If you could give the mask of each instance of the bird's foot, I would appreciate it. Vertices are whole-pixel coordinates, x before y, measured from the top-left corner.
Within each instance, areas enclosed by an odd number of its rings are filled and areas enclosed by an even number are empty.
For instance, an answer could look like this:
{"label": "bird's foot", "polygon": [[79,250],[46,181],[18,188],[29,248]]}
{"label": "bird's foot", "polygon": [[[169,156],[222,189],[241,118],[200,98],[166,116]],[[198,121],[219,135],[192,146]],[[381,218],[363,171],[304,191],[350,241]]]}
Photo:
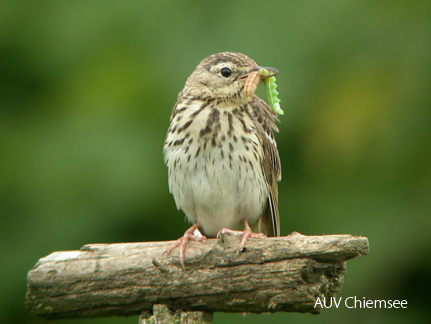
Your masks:
{"label": "bird's foot", "polygon": [[197,241],[206,241],[207,238],[204,236],[199,236],[194,234],[195,230],[199,227],[199,223],[195,223],[195,224],[185,231],[184,235],[174,242],[168,247],[164,253],[165,254],[170,254],[170,252],[178,246],[180,246],[180,261],[183,269],[185,270],[185,252],[186,246],[190,240]]}
{"label": "bird's foot", "polygon": [[245,218],[244,221],[245,228],[243,231],[239,231],[226,228],[222,228],[217,234],[218,239],[221,235],[226,234],[237,235],[241,235],[241,240],[238,250],[237,248],[237,253],[242,252],[244,251],[244,247],[246,242],[248,238],[267,238],[266,234],[260,233],[256,233],[252,232],[247,220]]}

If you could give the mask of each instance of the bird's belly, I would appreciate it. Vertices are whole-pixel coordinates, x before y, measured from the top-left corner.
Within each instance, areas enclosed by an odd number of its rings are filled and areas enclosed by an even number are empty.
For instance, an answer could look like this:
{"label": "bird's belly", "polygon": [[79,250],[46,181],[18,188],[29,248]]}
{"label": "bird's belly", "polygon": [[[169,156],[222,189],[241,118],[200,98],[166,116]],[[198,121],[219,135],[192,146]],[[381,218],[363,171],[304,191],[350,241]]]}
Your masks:
{"label": "bird's belly", "polygon": [[233,229],[243,229],[242,220],[246,219],[252,224],[256,222],[261,215],[268,195],[268,190],[261,167],[252,151],[243,149],[240,146],[233,150],[219,145],[200,153],[193,161],[187,163],[189,150],[193,153],[193,148],[189,148],[185,154],[183,149],[178,150],[176,157],[181,168],[173,167],[169,175],[170,189],[174,196],[177,206],[185,212],[190,221],[194,222],[198,221],[205,235],[211,237],[215,236],[220,229],[225,227]]}

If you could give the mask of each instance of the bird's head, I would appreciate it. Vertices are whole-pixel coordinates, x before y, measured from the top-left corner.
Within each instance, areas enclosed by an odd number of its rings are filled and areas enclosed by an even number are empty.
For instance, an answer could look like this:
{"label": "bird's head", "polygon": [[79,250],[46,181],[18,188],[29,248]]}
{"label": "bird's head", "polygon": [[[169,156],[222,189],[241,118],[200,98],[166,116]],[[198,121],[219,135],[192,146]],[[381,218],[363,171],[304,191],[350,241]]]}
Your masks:
{"label": "bird's head", "polygon": [[241,53],[231,52],[224,52],[212,55],[202,60],[188,79],[185,86],[184,91],[188,94],[198,97],[205,98],[205,97],[233,101],[245,101],[251,99],[245,97],[243,91],[246,80],[251,72],[261,69],[254,60]]}

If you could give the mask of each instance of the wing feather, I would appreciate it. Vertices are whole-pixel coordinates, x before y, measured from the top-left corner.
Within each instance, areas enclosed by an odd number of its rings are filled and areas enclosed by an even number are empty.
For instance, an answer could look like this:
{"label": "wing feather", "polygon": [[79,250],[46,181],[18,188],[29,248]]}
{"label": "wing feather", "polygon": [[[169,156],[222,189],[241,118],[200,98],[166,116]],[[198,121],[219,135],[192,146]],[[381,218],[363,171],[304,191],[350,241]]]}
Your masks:
{"label": "wing feather", "polygon": [[263,158],[261,162],[261,166],[268,186],[269,195],[267,204],[261,217],[258,225],[259,231],[269,236],[280,236],[280,221],[278,205],[278,183],[281,179],[281,165],[276,143],[273,132],[279,130],[274,122],[278,121],[278,117],[264,101],[256,96],[254,96],[253,101],[254,110],[257,115],[258,125],[258,133],[263,149]]}

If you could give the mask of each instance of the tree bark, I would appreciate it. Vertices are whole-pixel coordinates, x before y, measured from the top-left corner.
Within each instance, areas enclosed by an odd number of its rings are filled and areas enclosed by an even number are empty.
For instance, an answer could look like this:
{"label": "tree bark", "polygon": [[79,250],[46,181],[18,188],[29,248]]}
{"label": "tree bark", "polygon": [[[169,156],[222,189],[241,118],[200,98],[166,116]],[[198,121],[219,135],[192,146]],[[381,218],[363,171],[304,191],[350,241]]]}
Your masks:
{"label": "tree bark", "polygon": [[28,274],[28,290],[26,300],[28,306],[33,313],[46,318],[72,318],[119,315],[124,316],[139,314],[146,311],[150,316],[155,305],[166,305],[169,309],[208,313],[217,312],[304,312],[319,313],[321,309],[315,306],[316,297],[331,297],[336,295],[341,288],[346,269],[346,261],[357,256],[368,254],[368,238],[347,235],[305,236],[295,232],[285,237],[262,239],[250,238],[246,243],[246,251],[237,253],[240,237],[225,234],[218,238],[202,242],[189,242],[186,249],[186,270],[182,270],[177,247],[168,255],[162,254],[172,242],[158,242],[84,245],[79,251],[55,252],[39,260],[35,266]]}
{"label": "tree bark", "polygon": [[209,312],[199,311],[184,311],[179,309],[173,312],[167,305],[163,304],[155,304],[153,307],[153,312],[151,313],[147,311],[142,312],[139,320],[139,324],[168,324],[172,323],[185,324],[208,324],[212,323],[213,313]]}

